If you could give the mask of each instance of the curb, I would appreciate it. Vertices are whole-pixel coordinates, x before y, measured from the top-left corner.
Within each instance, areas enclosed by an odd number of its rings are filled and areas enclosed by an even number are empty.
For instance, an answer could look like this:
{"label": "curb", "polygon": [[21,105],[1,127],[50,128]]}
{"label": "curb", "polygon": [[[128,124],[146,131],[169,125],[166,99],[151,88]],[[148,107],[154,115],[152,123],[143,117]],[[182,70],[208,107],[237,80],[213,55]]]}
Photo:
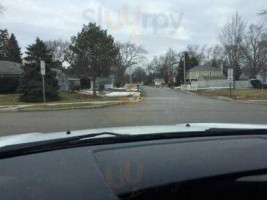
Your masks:
{"label": "curb", "polygon": [[[191,92],[183,90],[178,90],[179,91],[180,91],[187,94],[194,95],[198,95],[196,96],[200,95],[192,92]],[[175,89],[173,90],[177,90],[178,89]]]}
{"label": "curb", "polygon": [[18,109],[13,112],[40,112],[57,111],[74,110],[91,109],[97,109],[109,107],[119,105],[126,104],[123,102],[119,103],[115,103],[103,105],[87,106],[76,107],[74,106],[75,107],[63,108],[44,108],[30,109],[32,108],[26,109]]}
{"label": "curb", "polygon": [[72,106],[65,108],[28,108],[6,108],[0,109],[0,113],[11,113],[18,112],[40,112],[57,111],[74,110],[91,109],[98,109],[103,108],[120,105],[136,103],[142,102],[144,98],[142,97],[138,97],[133,100],[129,100],[120,102],[104,104],[100,105],[86,106]]}
{"label": "curb", "polygon": [[266,103],[252,102],[248,100],[239,100],[233,99],[229,97],[215,96],[209,96],[201,95],[194,93],[186,91],[180,90],[180,91],[185,93],[188,94],[200,96],[213,99],[225,101],[238,102],[246,104],[262,105],[267,105],[267,101]]}

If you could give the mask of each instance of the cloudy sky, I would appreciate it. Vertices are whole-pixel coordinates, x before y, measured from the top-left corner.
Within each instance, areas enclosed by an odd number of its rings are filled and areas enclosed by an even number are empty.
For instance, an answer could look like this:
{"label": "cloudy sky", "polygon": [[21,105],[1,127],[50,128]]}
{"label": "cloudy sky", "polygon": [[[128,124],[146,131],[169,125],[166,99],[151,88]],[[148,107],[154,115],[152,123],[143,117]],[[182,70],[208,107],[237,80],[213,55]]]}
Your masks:
{"label": "cloudy sky", "polygon": [[1,28],[6,28],[11,32],[15,34],[23,50],[34,41],[37,36],[44,40],[55,39],[61,38],[65,40],[70,40],[70,37],[77,34],[81,30],[82,25],[94,21],[109,31],[114,36],[117,41],[131,41],[142,45],[148,52],[150,57],[161,54],[167,51],[170,47],[178,51],[183,50],[189,44],[212,45],[217,42],[217,36],[220,29],[233,14],[238,11],[248,23],[254,23],[260,18],[256,15],[260,10],[267,7],[267,0],[212,0],[144,0],[126,1],[118,0],[82,0],[0,0],[1,4],[5,7],[5,11],[0,20],[0,24]]}

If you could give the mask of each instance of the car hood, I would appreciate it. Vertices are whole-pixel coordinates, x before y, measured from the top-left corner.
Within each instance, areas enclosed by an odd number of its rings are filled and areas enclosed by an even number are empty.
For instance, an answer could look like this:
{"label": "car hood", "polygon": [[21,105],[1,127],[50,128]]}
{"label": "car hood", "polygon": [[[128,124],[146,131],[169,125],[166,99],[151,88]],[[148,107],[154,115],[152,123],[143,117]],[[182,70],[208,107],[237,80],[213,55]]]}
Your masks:
{"label": "car hood", "polygon": [[[14,135],[10,136],[0,137],[0,147],[22,144],[30,143],[60,139],[68,138],[78,136],[101,133],[110,132],[118,134],[136,135],[153,134],[167,133],[192,132],[198,132],[205,131],[212,128],[233,129],[267,129],[267,125],[262,125],[240,124],[233,124],[211,123],[195,123],[191,124],[168,125],[160,126],[147,126],[125,127],[118,127],[97,129],[93,129],[72,131],[71,134],[67,134],[67,132],[41,133],[33,133]],[[113,137],[111,136],[105,135],[101,137]]]}

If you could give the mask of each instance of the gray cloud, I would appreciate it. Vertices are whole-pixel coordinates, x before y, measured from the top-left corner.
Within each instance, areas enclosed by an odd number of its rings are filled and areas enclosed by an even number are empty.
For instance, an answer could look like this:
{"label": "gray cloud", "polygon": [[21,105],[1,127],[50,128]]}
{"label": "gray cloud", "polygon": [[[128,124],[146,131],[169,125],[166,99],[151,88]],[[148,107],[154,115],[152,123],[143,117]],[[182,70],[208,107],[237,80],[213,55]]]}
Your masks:
{"label": "gray cloud", "polygon": [[[256,0],[258,1],[242,0],[193,0],[189,1],[185,0],[174,1],[168,0],[163,1],[157,0],[152,1],[144,0],[135,0],[134,2],[118,0],[114,1],[102,0],[93,0],[89,1],[79,0],[2,0],[2,4],[5,6],[6,10],[0,22],[1,26],[9,29],[9,31],[15,33],[23,50],[34,41],[37,36],[44,40],[61,38],[67,40],[81,30],[82,25],[92,21],[98,22],[112,34],[119,41],[132,41],[143,45],[149,53],[149,57],[163,53],[171,47],[178,51],[183,49],[189,44],[205,44],[210,45],[216,43],[219,30],[231,15],[237,11],[241,14],[249,24],[258,20],[257,12],[261,9],[267,6],[266,0]],[[182,22],[178,23],[181,18],[182,15]]]}

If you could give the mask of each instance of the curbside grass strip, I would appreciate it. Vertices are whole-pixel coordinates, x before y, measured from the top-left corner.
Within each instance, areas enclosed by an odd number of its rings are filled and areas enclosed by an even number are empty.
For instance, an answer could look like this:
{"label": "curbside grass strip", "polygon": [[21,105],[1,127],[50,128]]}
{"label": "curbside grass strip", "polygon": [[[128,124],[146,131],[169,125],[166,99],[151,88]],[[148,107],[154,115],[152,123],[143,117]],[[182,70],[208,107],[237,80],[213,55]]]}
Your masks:
{"label": "curbside grass strip", "polygon": [[61,108],[30,108],[19,108],[15,111],[20,112],[39,112],[52,111],[56,111],[73,110],[90,109],[96,109],[109,107],[118,105],[125,104],[124,102],[118,102],[114,103],[109,103],[100,105],[84,106],[73,106]]}

